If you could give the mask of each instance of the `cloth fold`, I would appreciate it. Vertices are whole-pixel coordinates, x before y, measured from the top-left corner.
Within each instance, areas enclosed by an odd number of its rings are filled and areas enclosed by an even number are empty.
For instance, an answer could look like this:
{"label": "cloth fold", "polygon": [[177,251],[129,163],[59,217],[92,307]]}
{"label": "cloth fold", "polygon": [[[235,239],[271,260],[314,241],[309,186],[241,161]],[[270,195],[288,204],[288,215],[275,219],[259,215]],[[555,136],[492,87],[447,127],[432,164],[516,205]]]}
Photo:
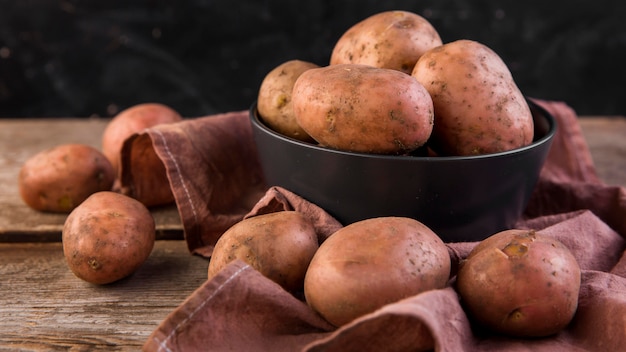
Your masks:
{"label": "cloth fold", "polygon": [[[332,327],[301,301],[241,261],[233,262],[211,280],[205,282],[159,325],[146,341],[143,349],[147,351],[349,351],[411,351],[420,350],[455,351],[611,351],[623,349],[626,343],[626,188],[606,185],[598,178],[575,112],[563,102],[535,100],[557,119],[558,129],[549,154],[527,208],[515,227],[533,229],[558,239],[571,249],[583,271],[578,309],[572,323],[558,334],[543,338],[525,339],[500,336],[476,329],[464,312],[454,287],[454,275],[446,288],[427,292],[390,304],[338,328]],[[185,237],[191,253],[209,257],[215,242],[227,228],[247,217],[283,210],[297,210],[308,216],[316,226],[320,242],[342,226],[322,209],[285,189],[266,185],[257,159],[246,110],[195,119],[147,130],[136,139],[149,138],[152,143],[139,143],[153,149],[165,166],[168,180],[183,222]],[[477,242],[447,243],[454,268],[465,258]],[[129,155],[133,147],[129,142]]]}

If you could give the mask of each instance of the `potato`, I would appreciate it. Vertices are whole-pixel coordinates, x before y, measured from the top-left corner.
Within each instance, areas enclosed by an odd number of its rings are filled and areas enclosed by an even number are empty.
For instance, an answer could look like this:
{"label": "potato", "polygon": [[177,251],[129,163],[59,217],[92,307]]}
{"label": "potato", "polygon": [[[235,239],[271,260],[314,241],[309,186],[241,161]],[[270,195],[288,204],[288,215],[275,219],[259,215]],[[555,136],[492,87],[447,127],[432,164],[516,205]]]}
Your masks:
{"label": "potato", "polygon": [[451,263],[447,248],[441,239],[429,228],[417,220],[401,217],[379,217],[359,221],[341,228],[326,239],[321,245],[311,261],[305,277],[304,288],[305,299],[311,308],[316,311],[330,323],[339,327],[363,315],[374,311],[383,306],[428,290],[445,288],[450,275]]}
{"label": "potato", "polygon": [[394,70],[354,64],[339,64],[307,70],[302,73],[294,85],[292,96],[292,103],[297,122],[302,128],[322,146],[348,151],[381,154],[406,154],[424,145],[429,138],[433,128],[433,105],[432,100],[425,88],[414,78],[407,74]]}
{"label": "potato", "polygon": [[498,333],[520,337],[539,337],[553,335],[568,325],[577,310],[581,276],[580,268],[576,259],[567,247],[557,240],[538,232],[514,229],[500,232],[484,240],[474,248],[466,260],[461,263],[456,282],[461,301],[467,312],[477,323]]}
{"label": "potato", "polygon": [[237,223],[227,230],[216,242],[208,267],[208,278],[211,278],[230,262],[237,259],[242,260],[258,271],[290,292],[295,293],[302,290],[305,273],[311,259],[318,248],[318,241],[314,226],[304,215],[295,211],[281,211],[247,218]]}
{"label": "potato", "polygon": [[266,123],[269,127],[277,132],[289,137],[306,142],[312,142],[313,140],[299,125],[296,120],[293,111],[291,99],[293,87],[297,78],[305,71],[312,68],[318,68],[318,65],[310,62],[299,60],[291,60],[281,64],[269,72],[264,78],[259,89],[257,104],[257,110],[262,121]]}
{"label": "potato", "polygon": [[411,74],[426,87],[433,100],[435,115],[435,123],[430,145],[438,155],[476,155],[506,151],[530,144],[533,140],[534,126],[530,109],[524,96],[517,86],[507,66],[495,52],[483,44],[469,40],[458,40],[430,50],[420,57]]}
{"label": "potato", "polygon": [[89,196],[95,192],[110,190],[114,182],[115,176],[112,166],[106,157],[97,149],[91,146],[82,144],[63,144],[42,151],[28,158],[22,166],[18,178],[18,186],[20,195],[25,204],[36,210],[47,212],[69,213]]}
{"label": "potato", "polygon": [[94,284],[108,284],[129,276],[139,268],[147,259],[151,253],[155,240],[155,223],[151,214],[145,206],[135,199],[113,192],[106,191],[94,193],[70,213],[65,222],[62,232],[63,252],[67,263],[72,272],[79,278]]}
{"label": "potato", "polygon": [[118,113],[107,125],[102,135],[102,150],[104,154],[110,161],[116,174],[118,173],[120,161],[120,153],[123,143],[130,135],[140,132],[146,128],[166,123],[172,123],[180,121],[182,118],[178,112],[163,104],[157,103],[144,103],[132,106]]}
{"label": "potato", "polygon": [[382,68],[394,69],[410,75],[416,62],[423,53],[432,48],[442,45],[442,41],[437,31],[426,19],[419,15],[408,11],[385,11],[371,16],[355,24],[344,33],[335,44],[331,53],[330,64],[364,64]]}

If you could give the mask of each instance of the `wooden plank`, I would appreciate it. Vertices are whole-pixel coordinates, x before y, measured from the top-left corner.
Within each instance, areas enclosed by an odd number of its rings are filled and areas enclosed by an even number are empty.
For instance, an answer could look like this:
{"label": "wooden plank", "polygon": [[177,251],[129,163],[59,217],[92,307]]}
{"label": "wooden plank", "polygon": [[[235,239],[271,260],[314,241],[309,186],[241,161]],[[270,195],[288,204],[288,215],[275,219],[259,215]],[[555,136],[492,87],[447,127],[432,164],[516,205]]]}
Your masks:
{"label": "wooden plank", "polygon": [[604,117],[582,118],[579,119],[582,131],[585,137],[594,161],[595,166],[599,176],[606,184],[615,185],[626,186],[626,117],[613,116],[615,117]]}
{"label": "wooden plank", "polygon": [[70,271],[64,260],[61,243],[0,243],[0,350],[36,350],[44,351],[89,350],[99,351],[138,350],[148,337],[166,317],[206,280],[208,262],[202,258],[190,255],[183,240],[157,241],[152,254],[140,269],[132,276],[112,284],[101,286],[90,284],[79,279]]}
{"label": "wooden plank", "polygon": [[[20,168],[29,157],[43,150],[65,143],[80,143],[90,145],[100,149],[101,145],[101,135],[109,120],[100,118],[62,118],[58,119],[0,119],[0,242],[59,241],[62,228],[67,215],[38,212],[26,206],[20,198],[17,183]],[[177,208],[173,205],[164,207],[152,209],[156,224],[158,239],[182,239],[182,226]]]}

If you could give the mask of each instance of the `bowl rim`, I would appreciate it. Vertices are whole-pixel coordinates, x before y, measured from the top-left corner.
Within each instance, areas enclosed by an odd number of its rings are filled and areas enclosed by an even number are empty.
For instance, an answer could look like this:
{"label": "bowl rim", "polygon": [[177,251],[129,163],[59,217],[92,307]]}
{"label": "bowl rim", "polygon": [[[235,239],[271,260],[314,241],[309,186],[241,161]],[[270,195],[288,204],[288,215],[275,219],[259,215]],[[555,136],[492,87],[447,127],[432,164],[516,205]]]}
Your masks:
{"label": "bowl rim", "polygon": [[446,162],[458,160],[472,160],[489,159],[510,156],[516,154],[522,153],[530,149],[534,149],[543,144],[549,143],[554,136],[557,130],[557,122],[553,115],[541,106],[531,100],[527,99],[530,109],[539,111],[547,121],[548,128],[544,136],[525,146],[506,151],[478,155],[458,156],[424,156],[402,155],[391,155],[355,152],[333,149],[298,140],[281,134],[268,127],[259,117],[257,113],[257,101],[254,101],[249,109],[249,115],[252,124],[256,126],[265,133],[288,143],[296,145],[305,148],[333,154],[348,156],[375,159],[396,160],[416,160],[432,162]]}

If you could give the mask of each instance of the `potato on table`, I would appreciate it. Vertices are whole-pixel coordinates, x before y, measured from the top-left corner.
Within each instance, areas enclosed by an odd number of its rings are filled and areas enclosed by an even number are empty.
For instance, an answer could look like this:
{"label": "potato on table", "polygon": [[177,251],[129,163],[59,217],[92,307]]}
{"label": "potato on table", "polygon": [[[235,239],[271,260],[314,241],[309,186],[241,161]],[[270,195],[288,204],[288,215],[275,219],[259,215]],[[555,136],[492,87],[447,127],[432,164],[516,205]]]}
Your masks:
{"label": "potato on table", "polygon": [[70,213],[65,222],[62,233],[62,240],[64,256],[69,267],[76,276],[88,282],[96,284],[108,284],[126,277],[130,275],[140,267],[150,255],[155,241],[155,223],[151,214],[143,204],[132,198],[113,192],[106,191],[94,193],[79,206]]}
{"label": "potato on table", "polygon": [[27,159],[21,167],[18,179],[18,186],[21,198],[30,207],[36,210],[47,212],[69,213],[94,192],[111,190],[115,179],[114,171],[108,159],[97,149],[88,145],[80,144],[63,144],[40,152]]}
{"label": "potato on table", "polygon": [[108,124],[103,132],[102,139],[102,148],[103,152],[110,161],[117,175],[120,165],[120,154],[124,141],[133,134],[140,132],[146,128],[166,123],[173,123],[182,120],[181,115],[176,111],[170,107],[159,103],[142,103],[130,107],[118,113]]}

